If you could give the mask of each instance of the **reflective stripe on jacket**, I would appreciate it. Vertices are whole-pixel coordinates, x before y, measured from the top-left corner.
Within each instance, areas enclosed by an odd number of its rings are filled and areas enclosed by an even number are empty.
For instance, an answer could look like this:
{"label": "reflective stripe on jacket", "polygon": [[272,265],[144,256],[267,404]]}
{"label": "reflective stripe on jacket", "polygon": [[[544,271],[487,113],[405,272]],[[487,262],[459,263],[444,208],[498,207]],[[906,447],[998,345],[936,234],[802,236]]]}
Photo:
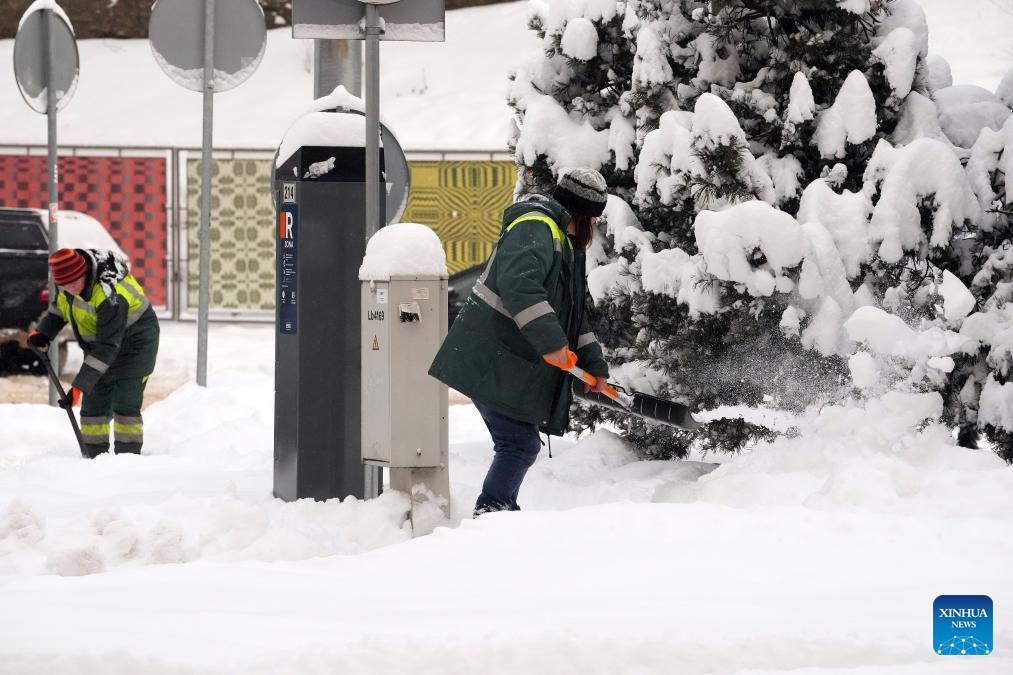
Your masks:
{"label": "reflective stripe on jacket", "polygon": [[545,432],[561,435],[568,426],[571,395],[568,376],[543,361],[542,356],[567,345],[577,353],[581,367],[595,375],[606,376],[609,372],[582,310],[586,297],[583,251],[575,250],[564,230],[570,217],[556,201],[544,199],[521,201],[506,209],[500,240],[428,372],[460,392],[512,418],[536,424]]}
{"label": "reflective stripe on jacket", "polygon": [[[80,297],[61,292],[57,298],[57,308],[60,312],[64,321],[76,325],[76,335],[85,342],[93,342],[96,338],[98,326],[98,309],[108,298],[104,285],[96,282],[92,286],[90,296],[87,302]],[[114,292],[125,299],[127,306],[126,327],[130,327],[139,320],[150,304],[141,286],[132,276],[128,275],[113,287]]]}
{"label": "reflective stripe on jacket", "polygon": [[142,377],[153,373],[159,340],[159,328],[157,318],[139,283],[129,274],[113,285],[96,282],[92,273],[81,296],[74,296],[62,289],[38,325],[38,330],[53,340],[65,324],[70,323],[84,353],[83,365],[72,383],[88,395],[101,377],[123,378]]}

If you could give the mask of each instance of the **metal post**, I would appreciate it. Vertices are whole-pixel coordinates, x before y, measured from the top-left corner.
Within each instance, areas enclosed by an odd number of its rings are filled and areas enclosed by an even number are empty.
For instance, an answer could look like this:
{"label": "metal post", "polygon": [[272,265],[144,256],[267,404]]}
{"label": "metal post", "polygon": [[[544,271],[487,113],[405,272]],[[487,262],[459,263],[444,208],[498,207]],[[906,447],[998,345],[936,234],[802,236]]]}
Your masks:
{"label": "metal post", "polygon": [[314,81],[313,97],[318,99],[328,95],[339,85],[343,85],[351,95],[360,96],[362,88],[362,47],[359,41],[347,40],[328,40],[316,39],[314,43]]}
{"label": "metal post", "polygon": [[[366,4],[365,67],[364,88],[365,92],[366,144],[365,170],[366,176],[365,235],[366,241],[380,228],[379,179],[379,44],[381,31],[377,7],[372,4]],[[364,469],[365,498],[376,498],[382,489],[382,468],[366,465]]]}
{"label": "metal post", "polygon": [[[47,163],[48,187],[49,253],[54,253],[58,248],[58,165],[57,142],[57,98],[53,83],[55,79],[55,56],[53,48],[53,29],[56,20],[51,9],[45,9],[44,13],[45,23],[43,48],[46,74],[48,145],[48,159]],[[55,340],[47,353],[57,377],[61,371],[60,348]],[[49,404],[55,406],[58,400],[58,395],[55,384],[50,381],[49,392]],[[58,292],[55,284],[50,278],[49,285],[50,300],[55,301]]]}
{"label": "metal post", "polygon": [[379,24],[377,7],[372,4],[366,4],[365,77],[366,156],[365,160],[366,182],[366,213],[365,234],[367,241],[379,228],[379,98],[379,39],[381,31]]}
{"label": "metal post", "polygon": [[210,296],[210,226],[211,204],[213,104],[214,88],[214,0],[205,0],[204,51],[203,126],[202,157],[201,163],[202,173],[201,181],[202,185],[200,239],[197,377],[198,386],[207,386],[207,357],[208,319]]}

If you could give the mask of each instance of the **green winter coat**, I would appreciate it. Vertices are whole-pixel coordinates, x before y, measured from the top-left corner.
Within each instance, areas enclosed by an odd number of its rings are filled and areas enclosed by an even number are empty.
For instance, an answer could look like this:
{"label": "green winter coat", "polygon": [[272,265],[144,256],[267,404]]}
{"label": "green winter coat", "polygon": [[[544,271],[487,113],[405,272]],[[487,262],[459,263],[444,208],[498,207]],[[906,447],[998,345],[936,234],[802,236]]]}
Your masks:
{"label": "green winter coat", "polygon": [[[107,252],[88,249],[77,249],[90,263],[85,287],[80,297],[61,290],[36,329],[52,341],[67,322],[71,324],[75,336],[84,353],[83,364],[72,385],[89,395],[99,379],[141,378],[154,372],[160,332],[157,317],[140,284],[123,269],[118,273],[112,269],[112,259]],[[95,253],[106,253],[108,269],[100,264],[97,272]]]}
{"label": "green winter coat", "polygon": [[569,426],[569,409],[572,401],[571,376],[545,362],[541,356],[567,345],[577,353],[580,367],[599,377],[609,376],[600,346],[590,329],[583,311],[586,296],[585,253],[575,249],[565,231],[571,217],[559,203],[541,196],[513,204],[505,210],[500,239],[486,267],[430,367],[429,374],[467,396],[511,418],[538,425],[543,432],[561,436]]}

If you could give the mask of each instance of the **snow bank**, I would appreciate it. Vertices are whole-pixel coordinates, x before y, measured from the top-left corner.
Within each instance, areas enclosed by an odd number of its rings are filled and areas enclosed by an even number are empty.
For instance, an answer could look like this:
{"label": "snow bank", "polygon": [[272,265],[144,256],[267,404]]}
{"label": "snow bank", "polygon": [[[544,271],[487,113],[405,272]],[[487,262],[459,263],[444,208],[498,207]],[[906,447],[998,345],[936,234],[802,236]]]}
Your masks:
{"label": "snow bank", "polygon": [[655,499],[684,502],[704,501],[751,509],[760,504],[794,506],[833,511],[855,509],[897,514],[930,514],[938,518],[959,517],[966,513],[966,505],[960,495],[980,489],[983,502],[999,504],[1007,499],[1002,493],[1013,488],[1013,477],[1005,463],[988,450],[972,451],[954,446],[948,428],[936,422],[942,411],[942,398],[936,393],[891,393],[864,403],[850,402],[809,411],[795,420],[798,435],[760,444],[746,454],[727,461],[692,484],[677,481],[659,488]]}
{"label": "snow bank", "polygon": [[425,225],[409,223],[399,223],[380,228],[368,241],[364,258],[359,270],[359,279],[365,281],[389,281],[393,275],[436,277],[444,279],[448,277],[445,254],[441,241],[434,231]]}

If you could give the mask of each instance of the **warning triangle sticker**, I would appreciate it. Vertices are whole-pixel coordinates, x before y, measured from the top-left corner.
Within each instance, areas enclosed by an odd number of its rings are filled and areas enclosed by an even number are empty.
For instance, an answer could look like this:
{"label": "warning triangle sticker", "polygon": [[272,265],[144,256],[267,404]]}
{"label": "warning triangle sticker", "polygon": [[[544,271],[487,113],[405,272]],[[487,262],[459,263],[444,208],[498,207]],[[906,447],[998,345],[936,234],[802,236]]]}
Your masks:
{"label": "warning triangle sticker", "polygon": [[377,336],[374,335],[372,343],[372,350],[378,350],[380,349],[380,345]]}

